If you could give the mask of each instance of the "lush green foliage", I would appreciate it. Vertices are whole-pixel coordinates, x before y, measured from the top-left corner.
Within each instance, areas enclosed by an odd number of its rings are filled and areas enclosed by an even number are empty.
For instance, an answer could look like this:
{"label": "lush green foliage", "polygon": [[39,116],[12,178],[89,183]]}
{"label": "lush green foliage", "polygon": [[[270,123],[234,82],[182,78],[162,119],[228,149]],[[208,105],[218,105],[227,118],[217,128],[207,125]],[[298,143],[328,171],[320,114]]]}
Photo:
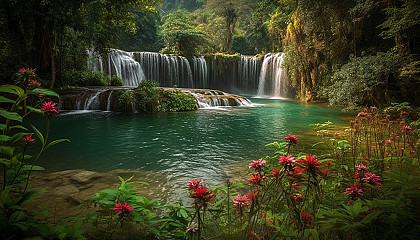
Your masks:
{"label": "lush green foliage", "polygon": [[179,10],[169,14],[164,17],[163,20],[161,35],[165,44],[165,48],[160,51],[166,53],[178,54],[185,56],[191,56],[200,53],[200,49],[206,44],[206,33],[190,20],[186,13]]}
{"label": "lush green foliage", "polygon": [[58,85],[59,87],[74,86],[122,86],[123,84],[121,78],[115,75],[110,76],[102,72],[82,71],[72,70],[74,71],[68,71],[64,72],[64,77],[63,75],[64,81],[62,82],[60,81]]}
{"label": "lush green foliage", "polygon": [[175,89],[167,89],[158,88],[159,84],[157,82],[148,80],[143,80],[137,89],[133,90],[121,90],[118,99],[119,109],[130,112],[134,111],[150,113],[161,112],[193,111],[197,109],[197,104],[195,98],[192,96]]}
{"label": "lush green foliage", "polygon": [[389,52],[384,54],[380,52],[373,56],[365,56],[357,57],[351,56],[349,62],[343,65],[339,70],[335,71],[331,78],[332,85],[324,90],[330,103],[336,105],[346,105],[350,104],[355,105],[379,105],[384,104],[389,97],[385,95],[387,92],[382,90],[390,88],[390,79],[392,78],[395,71],[395,55]]}
{"label": "lush green foliage", "polygon": [[[21,68],[16,75],[19,86],[13,85],[4,85],[0,86],[0,92],[3,94],[0,97],[1,104],[8,109],[0,108],[0,114],[4,121],[0,126],[1,133],[0,138],[0,162],[2,169],[0,183],[1,187],[0,194],[0,230],[2,239],[23,238],[25,235],[30,236],[33,232],[33,228],[38,226],[34,217],[35,213],[29,212],[23,208],[23,204],[29,201],[35,196],[43,192],[31,190],[28,186],[30,179],[31,172],[45,169],[36,165],[45,151],[54,145],[68,140],[62,139],[50,141],[49,137],[51,120],[58,111],[51,99],[55,99],[59,97],[55,92],[45,89],[40,88],[40,84],[34,80],[35,76],[34,70]],[[29,112],[40,113],[46,118],[46,133],[42,134],[35,126],[30,125],[32,129],[30,130],[20,124]],[[34,141],[40,142],[38,153],[31,146]],[[28,152],[35,152],[36,156],[28,155]],[[37,139],[31,138],[34,133]]]}

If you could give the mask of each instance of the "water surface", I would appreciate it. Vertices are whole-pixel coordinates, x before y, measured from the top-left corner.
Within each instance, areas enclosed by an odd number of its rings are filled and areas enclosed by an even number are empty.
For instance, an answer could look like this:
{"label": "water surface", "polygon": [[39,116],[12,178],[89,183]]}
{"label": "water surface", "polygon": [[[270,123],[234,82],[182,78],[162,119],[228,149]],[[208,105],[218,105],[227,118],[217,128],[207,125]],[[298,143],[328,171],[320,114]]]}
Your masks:
{"label": "water surface", "polygon": [[[144,170],[166,175],[169,184],[183,186],[188,179],[199,178],[209,182],[223,181],[228,177],[223,169],[225,165],[241,161],[256,160],[272,151],[264,145],[276,141],[283,141],[287,134],[297,134],[301,143],[305,138],[305,133],[310,129],[309,124],[331,121],[337,124],[343,124],[346,115],[337,109],[331,109],[319,104],[306,104],[293,100],[250,98],[257,106],[251,107],[230,107],[219,109],[202,109],[192,112],[149,114],[128,114],[109,112],[69,112],[57,115],[52,124],[52,135],[50,139],[65,138],[71,139],[71,143],[62,143],[54,147],[45,154],[40,164],[50,170],[84,169],[96,171],[107,171],[115,169]],[[40,120],[34,123],[41,127],[44,122]]]}

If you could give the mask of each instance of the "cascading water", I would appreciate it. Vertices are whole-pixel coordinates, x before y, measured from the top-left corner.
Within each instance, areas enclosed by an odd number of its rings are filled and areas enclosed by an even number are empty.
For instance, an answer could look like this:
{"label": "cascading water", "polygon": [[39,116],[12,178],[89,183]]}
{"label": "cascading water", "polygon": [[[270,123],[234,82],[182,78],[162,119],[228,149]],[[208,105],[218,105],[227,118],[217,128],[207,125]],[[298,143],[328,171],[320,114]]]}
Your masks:
{"label": "cascading water", "polygon": [[289,90],[287,72],[282,68],[282,64],[284,57],[284,53],[277,53],[273,54],[269,53],[269,54],[265,55],[260,74],[257,95],[260,96],[268,96],[278,98],[283,97],[287,97]]}
{"label": "cascading water", "polygon": [[133,57],[133,53],[123,51],[115,49],[112,49],[107,55],[107,59],[105,59],[101,56],[95,56],[92,51],[88,51],[89,58],[88,67],[94,71],[102,71],[111,75],[115,75],[121,78],[123,81],[124,86],[138,86],[141,81],[145,78],[142,68],[139,62],[135,61]]}
{"label": "cascading water", "polygon": [[209,79],[207,63],[204,57],[205,56],[195,57],[195,55],[192,59],[193,63],[193,77],[195,85],[196,88],[200,88],[202,89],[209,88]]}
{"label": "cascading water", "polygon": [[281,67],[285,55],[281,53],[267,54],[262,61],[260,57],[246,56],[241,56],[240,60],[230,61],[227,65],[224,58],[202,56],[198,57],[195,56],[190,59],[191,63],[186,58],[181,56],[169,55],[153,52],[128,52],[112,49],[106,57],[96,56],[92,51],[88,51],[90,58],[88,65],[89,69],[96,71],[101,71],[121,77],[125,86],[137,86],[142,79],[156,80],[162,87],[171,87],[175,86],[183,88],[217,89],[238,94],[244,94],[274,97],[290,97],[291,95],[286,71]]}
{"label": "cascading water", "polygon": [[250,94],[255,95],[256,93],[257,84],[259,80],[260,71],[261,67],[261,61],[256,57],[245,56],[241,56],[240,62],[238,64],[238,77],[237,88],[240,89],[241,93],[246,94]]}
{"label": "cascading water", "polygon": [[135,60],[138,61],[143,68],[145,75],[146,79],[150,80],[154,80],[158,82],[162,86],[167,87],[171,87],[174,85],[181,87],[193,87],[193,77],[189,62],[185,57],[171,55],[167,55],[153,52],[134,52],[133,55]]}

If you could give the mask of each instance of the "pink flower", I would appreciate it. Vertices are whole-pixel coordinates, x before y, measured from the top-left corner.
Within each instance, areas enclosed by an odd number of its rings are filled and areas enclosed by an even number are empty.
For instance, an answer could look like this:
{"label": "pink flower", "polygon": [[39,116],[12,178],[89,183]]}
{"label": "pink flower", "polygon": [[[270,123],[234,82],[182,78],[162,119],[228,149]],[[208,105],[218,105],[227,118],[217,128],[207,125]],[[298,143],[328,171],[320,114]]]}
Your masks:
{"label": "pink flower", "polygon": [[281,163],[285,165],[291,166],[292,164],[296,162],[295,158],[293,156],[289,155],[290,156],[280,156],[279,161]]}
{"label": "pink flower", "polygon": [[133,211],[131,206],[126,204],[128,203],[127,202],[123,203],[125,204],[121,203],[116,204],[114,208],[113,209],[113,210],[118,211],[117,214],[118,215],[124,214],[123,215],[126,213],[132,213]]}
{"label": "pink flower", "polygon": [[392,144],[392,141],[390,140],[386,140],[387,145],[388,144]]}
{"label": "pink flower", "polygon": [[374,186],[381,187],[380,178],[374,174],[372,173],[365,173],[365,176],[364,174],[363,180],[369,184]]}
{"label": "pink flower", "polygon": [[371,107],[372,110],[376,110],[378,108],[376,107]]}
{"label": "pink flower", "polygon": [[259,169],[264,165],[266,164],[266,161],[262,159],[260,159],[256,161],[253,160],[253,162],[249,164],[249,168],[254,168]]}
{"label": "pink flower", "polygon": [[354,199],[358,197],[363,196],[363,190],[358,188],[359,184],[353,183],[351,187],[346,189],[345,194],[348,195],[353,199]]}
{"label": "pink flower", "polygon": [[297,144],[298,142],[297,136],[295,135],[293,135],[289,134],[288,137],[285,137],[285,140],[289,141],[290,144]]}
{"label": "pink flower", "polygon": [[58,104],[51,101],[50,102],[46,102],[42,103],[41,109],[40,109],[44,114],[47,117],[51,117],[55,116],[55,114],[59,113],[58,110],[60,108],[54,106]]}
{"label": "pink flower", "polygon": [[24,145],[26,146],[35,141],[35,139],[32,139],[32,134],[28,135],[27,135],[22,138],[23,142],[24,140]]}
{"label": "pink flower", "polygon": [[241,196],[239,193],[234,199],[233,202],[236,207],[241,208],[247,206],[251,204],[251,200],[248,197],[248,195]]}
{"label": "pink flower", "polygon": [[367,167],[364,165],[356,165],[355,168],[359,171],[367,171]]}
{"label": "pink flower", "polygon": [[200,180],[198,179],[194,180],[189,181],[187,186],[185,186],[189,189],[194,189],[202,187],[204,187],[204,183]]}
{"label": "pink flower", "polygon": [[22,68],[18,70],[19,73],[23,73],[27,71],[26,70],[25,68]]}

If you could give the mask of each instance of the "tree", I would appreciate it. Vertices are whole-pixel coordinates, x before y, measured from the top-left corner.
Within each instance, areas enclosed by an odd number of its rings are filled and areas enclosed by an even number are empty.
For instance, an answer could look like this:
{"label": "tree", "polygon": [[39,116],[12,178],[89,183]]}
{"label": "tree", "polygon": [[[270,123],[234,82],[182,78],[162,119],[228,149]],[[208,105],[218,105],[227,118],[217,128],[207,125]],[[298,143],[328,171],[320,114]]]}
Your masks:
{"label": "tree", "polygon": [[[16,40],[21,47],[23,54],[27,55],[29,64],[36,68],[39,75],[50,79],[50,88],[54,87],[57,72],[56,68],[57,54],[61,55],[59,59],[64,61],[65,49],[64,44],[68,38],[74,37],[68,34],[78,33],[82,33],[77,40],[87,48],[95,46],[102,50],[112,46],[115,42],[118,29],[122,27],[130,31],[135,31],[134,17],[132,11],[152,12],[155,9],[151,6],[156,0],[124,0],[118,1],[106,0],[102,1],[86,0],[77,0],[73,1],[61,0],[48,1],[42,0],[28,0],[22,1],[10,0],[6,0],[1,3],[0,7],[2,12],[6,12],[6,21],[1,22],[11,36],[10,39]],[[60,67],[61,72],[63,64],[61,60]]]}
{"label": "tree", "polygon": [[208,0],[206,6],[207,9],[211,9],[224,18],[225,22],[226,36],[225,45],[223,50],[226,52],[231,52],[235,27],[240,14],[244,9],[248,7],[247,0]]}
{"label": "tree", "polygon": [[196,55],[200,53],[200,49],[204,48],[206,44],[206,33],[201,29],[191,20],[185,12],[178,10],[178,11],[171,13],[167,15],[163,18],[163,22],[161,34],[165,45],[165,48],[160,51],[166,53],[177,54],[185,56],[189,56]]}

